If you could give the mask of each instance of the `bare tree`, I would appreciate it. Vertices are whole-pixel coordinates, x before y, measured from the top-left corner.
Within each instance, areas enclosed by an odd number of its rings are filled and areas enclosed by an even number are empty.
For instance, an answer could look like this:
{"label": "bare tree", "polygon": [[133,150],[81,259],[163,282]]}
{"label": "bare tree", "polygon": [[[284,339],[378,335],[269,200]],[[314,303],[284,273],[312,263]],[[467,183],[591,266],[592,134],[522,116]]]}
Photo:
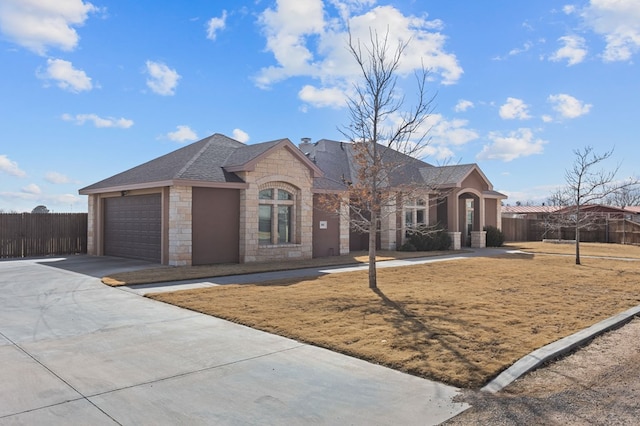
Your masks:
{"label": "bare tree", "polygon": [[560,229],[564,227],[572,227],[575,231],[575,261],[576,265],[581,265],[580,252],[580,231],[592,229],[600,218],[598,214],[585,211],[587,205],[600,204],[608,197],[615,193],[628,189],[634,188],[639,182],[635,179],[631,179],[621,182],[616,182],[615,177],[619,169],[619,165],[612,170],[596,169],[612,156],[613,150],[606,151],[602,154],[596,154],[590,145],[580,150],[574,150],[575,159],[572,167],[565,171],[566,186],[555,193],[551,198],[558,205],[567,206],[552,214],[550,224]]}
{"label": "bare tree", "polygon": [[629,206],[635,206],[640,205],[640,188],[636,187],[623,187],[609,195],[606,199],[606,204],[619,207],[623,209]]}
{"label": "bare tree", "polygon": [[423,195],[431,190],[418,177],[403,174],[403,167],[412,161],[419,162],[415,158],[427,145],[427,131],[423,130],[425,121],[432,111],[433,97],[427,97],[426,85],[428,72],[424,67],[415,73],[417,86],[414,106],[408,110],[403,109],[404,99],[396,85],[399,65],[409,42],[400,42],[394,49],[387,32],[383,37],[371,29],[368,42],[364,43],[349,36],[348,49],[358,65],[362,80],[354,86],[354,95],[348,98],[350,124],[339,130],[349,140],[357,170],[355,178],[352,182],[345,182],[345,192],[339,196],[325,197],[325,204],[334,211],[339,210],[336,204],[341,203],[343,215],[349,222],[352,229],[369,235],[369,288],[377,289],[376,260],[376,239],[381,219],[386,215],[395,214],[400,193],[405,199],[415,197],[419,190]]}

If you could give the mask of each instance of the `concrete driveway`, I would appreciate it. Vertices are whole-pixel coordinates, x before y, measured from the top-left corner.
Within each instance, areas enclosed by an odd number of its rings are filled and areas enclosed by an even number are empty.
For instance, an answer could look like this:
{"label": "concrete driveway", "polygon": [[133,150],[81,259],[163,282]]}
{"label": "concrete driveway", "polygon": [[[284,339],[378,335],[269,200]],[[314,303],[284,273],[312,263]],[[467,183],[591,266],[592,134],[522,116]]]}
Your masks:
{"label": "concrete driveway", "polygon": [[349,357],[211,317],[143,298],[135,294],[102,285],[98,278],[114,272],[152,266],[143,262],[104,257],[77,257],[0,261],[0,424],[136,424],[379,424],[437,424],[466,409],[468,405],[451,402],[458,390]]}

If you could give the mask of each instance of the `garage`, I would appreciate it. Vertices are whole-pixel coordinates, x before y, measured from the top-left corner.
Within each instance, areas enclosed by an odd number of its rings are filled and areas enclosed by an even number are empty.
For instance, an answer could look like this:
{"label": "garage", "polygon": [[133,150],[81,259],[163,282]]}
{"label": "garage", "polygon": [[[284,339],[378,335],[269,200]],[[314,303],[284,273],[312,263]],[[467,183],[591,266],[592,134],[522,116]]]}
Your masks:
{"label": "garage", "polygon": [[149,194],[145,195],[104,198],[104,255],[146,260],[161,263],[161,194]]}

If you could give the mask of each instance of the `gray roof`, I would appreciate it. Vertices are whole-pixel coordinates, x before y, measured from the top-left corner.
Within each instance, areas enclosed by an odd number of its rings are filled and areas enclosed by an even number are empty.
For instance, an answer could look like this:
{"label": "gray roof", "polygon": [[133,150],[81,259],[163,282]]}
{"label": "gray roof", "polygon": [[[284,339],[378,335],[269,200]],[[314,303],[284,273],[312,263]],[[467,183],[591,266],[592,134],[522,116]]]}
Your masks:
{"label": "gray roof", "polygon": [[160,157],[81,189],[80,192],[130,185],[137,185],[175,180],[191,180],[207,182],[230,183],[240,183],[244,182],[236,174],[225,171],[223,167],[226,161],[238,151],[242,151],[249,146],[220,134],[215,134]]}
{"label": "gray roof", "polygon": [[438,185],[445,186],[443,187],[455,186],[461,182],[477,165],[475,164],[460,164],[462,165],[457,165],[434,167],[421,169],[420,171],[425,181],[432,182],[438,182]]}
{"label": "gray roof", "polygon": [[[215,134],[128,170],[81,189],[80,193],[92,193],[111,190],[150,187],[157,185],[167,185],[179,180],[218,184],[243,184],[243,180],[233,172],[251,166],[251,162],[255,160],[272,148],[284,142],[289,145],[288,139],[282,139],[251,145],[247,145],[223,135]],[[302,143],[299,150],[315,165],[307,164],[320,173],[315,173],[314,188],[320,190],[339,191],[344,189],[348,183],[355,183],[358,178],[358,165],[356,160],[354,144],[323,139],[315,143]],[[471,164],[437,167],[384,146],[377,146],[385,162],[401,165],[388,180],[391,186],[400,186],[404,184],[424,184],[430,186],[440,185],[445,187],[456,186],[475,168],[486,179],[476,164]]]}
{"label": "gray roof", "polygon": [[[301,144],[300,148],[324,173],[324,177],[315,180],[314,185],[315,189],[332,190],[340,190],[345,188],[345,182],[356,182],[358,165],[354,157],[354,149],[351,143],[333,141],[323,139],[313,144],[309,143]],[[421,183],[427,185],[454,186],[460,183],[477,165],[471,164],[438,167],[378,144],[379,149],[385,160],[391,163],[402,164],[391,177],[391,185],[397,186],[405,184]]]}

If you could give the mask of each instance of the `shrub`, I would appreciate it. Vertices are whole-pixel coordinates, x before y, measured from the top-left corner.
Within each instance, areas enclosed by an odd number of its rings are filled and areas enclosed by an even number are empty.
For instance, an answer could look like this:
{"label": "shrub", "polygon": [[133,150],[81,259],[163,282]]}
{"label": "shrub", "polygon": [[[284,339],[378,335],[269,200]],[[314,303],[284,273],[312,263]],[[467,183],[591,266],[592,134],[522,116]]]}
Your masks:
{"label": "shrub", "polygon": [[448,250],[451,245],[451,238],[445,229],[441,228],[428,229],[426,227],[410,234],[407,240],[419,251],[435,251]]}
{"label": "shrub", "polygon": [[501,247],[504,243],[504,235],[502,231],[496,227],[492,226],[485,226],[483,231],[486,231],[486,247]]}
{"label": "shrub", "polygon": [[417,249],[411,242],[407,241],[399,247],[398,251],[414,252],[418,250]]}

